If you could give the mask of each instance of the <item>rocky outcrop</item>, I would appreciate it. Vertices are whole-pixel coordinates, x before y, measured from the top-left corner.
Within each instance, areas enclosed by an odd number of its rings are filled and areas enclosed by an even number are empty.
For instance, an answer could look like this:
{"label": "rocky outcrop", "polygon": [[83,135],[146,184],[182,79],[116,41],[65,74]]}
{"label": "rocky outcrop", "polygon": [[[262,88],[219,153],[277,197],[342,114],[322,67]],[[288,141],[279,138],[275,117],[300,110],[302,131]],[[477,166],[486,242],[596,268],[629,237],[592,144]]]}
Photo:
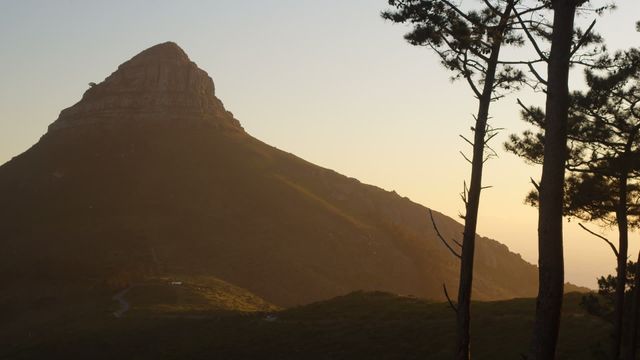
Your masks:
{"label": "rocky outcrop", "polygon": [[193,124],[208,125],[233,130],[243,130],[240,124],[224,107],[221,101],[215,97],[215,90],[213,82],[206,72],[197,67],[176,43],[166,42],[145,50],[128,61],[119,66],[117,70],[99,84],[92,83],[79,102],[61,112],[59,118],[49,126],[49,132],[91,124],[109,126],[119,124],[123,122],[150,121],[161,123],[172,121]]}

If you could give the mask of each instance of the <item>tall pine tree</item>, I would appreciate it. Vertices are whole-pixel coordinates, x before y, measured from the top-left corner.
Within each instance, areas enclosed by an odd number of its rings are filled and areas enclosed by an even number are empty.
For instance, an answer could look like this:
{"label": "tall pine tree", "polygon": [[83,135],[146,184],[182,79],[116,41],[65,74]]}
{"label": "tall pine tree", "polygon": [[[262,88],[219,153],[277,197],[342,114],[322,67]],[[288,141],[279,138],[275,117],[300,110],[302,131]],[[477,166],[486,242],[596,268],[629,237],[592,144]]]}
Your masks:
{"label": "tall pine tree", "polygon": [[524,81],[524,73],[509,65],[500,63],[500,53],[504,45],[523,45],[523,40],[516,30],[519,25],[514,12],[518,0],[510,0],[484,1],[481,9],[464,9],[446,0],[389,0],[389,4],[393,9],[382,13],[383,18],[399,23],[409,23],[414,27],[404,38],[413,45],[428,47],[438,54],[444,66],[454,73],[453,78],[465,79],[478,101],[478,108],[473,127],[473,140],[465,139],[473,148],[471,158],[465,157],[471,164],[471,174],[469,184],[463,191],[463,199],[465,203],[464,228],[461,254],[453,252],[460,260],[460,277],[456,310],[456,359],[465,360],[470,359],[470,310],[473,275],[475,240],[482,185],[483,164],[493,153],[487,146],[488,141],[495,136],[496,132],[488,123],[490,106],[493,101],[501,97],[504,91],[510,91]]}
{"label": "tall pine tree", "polygon": [[[605,57],[598,65],[608,67],[609,71],[603,73],[593,70],[586,70],[586,79],[590,90],[585,93],[573,92],[570,103],[567,130],[568,145],[566,149],[568,156],[565,166],[568,171],[564,188],[564,214],[588,221],[598,221],[605,226],[617,225],[619,235],[617,247],[607,240],[617,259],[617,277],[614,300],[614,324],[612,338],[612,358],[619,359],[623,335],[623,319],[627,267],[629,226],[638,226],[640,214],[638,199],[640,195],[640,112],[637,108],[640,98],[638,77],[640,73],[640,57],[636,49],[617,54],[611,59]],[[538,132],[525,131],[521,136],[512,135],[506,149],[534,163],[542,164],[546,138],[544,131],[546,118],[544,112],[537,108],[528,108],[523,105],[523,118],[538,128]],[[528,202],[540,206],[540,197],[537,191],[528,196]]]}

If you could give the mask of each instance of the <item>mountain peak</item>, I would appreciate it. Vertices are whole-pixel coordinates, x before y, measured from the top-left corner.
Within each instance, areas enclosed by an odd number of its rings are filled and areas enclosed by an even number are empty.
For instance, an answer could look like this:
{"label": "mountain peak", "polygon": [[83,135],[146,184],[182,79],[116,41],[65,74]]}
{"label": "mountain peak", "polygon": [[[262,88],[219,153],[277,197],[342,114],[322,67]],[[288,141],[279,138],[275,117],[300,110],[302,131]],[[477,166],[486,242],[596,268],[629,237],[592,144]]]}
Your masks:
{"label": "mountain peak", "polygon": [[189,60],[188,56],[180,46],[174,42],[169,41],[163,43],[157,44],[141,52],[137,55],[132,58],[131,61],[147,59],[168,60],[172,60],[180,62],[188,62]]}
{"label": "mountain peak", "polygon": [[221,101],[215,97],[215,89],[213,81],[205,71],[199,68],[175,42],[164,42],[144,50],[119,66],[117,70],[100,83],[89,83],[90,87],[79,102],[61,112],[59,117],[49,128],[49,132],[64,129],[89,126],[109,126],[131,122],[160,122],[175,121],[196,123],[237,130],[243,129],[230,112],[226,111]]}

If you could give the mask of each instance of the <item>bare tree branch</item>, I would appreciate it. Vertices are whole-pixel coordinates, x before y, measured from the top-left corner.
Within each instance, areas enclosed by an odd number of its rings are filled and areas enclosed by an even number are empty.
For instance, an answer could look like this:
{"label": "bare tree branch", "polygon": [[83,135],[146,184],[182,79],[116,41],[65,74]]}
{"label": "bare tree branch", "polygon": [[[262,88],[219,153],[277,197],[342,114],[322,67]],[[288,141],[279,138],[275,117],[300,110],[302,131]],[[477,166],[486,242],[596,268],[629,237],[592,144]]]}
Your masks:
{"label": "bare tree branch", "polygon": [[485,145],[496,136],[498,135],[498,131],[503,129],[494,129],[491,131],[495,131],[495,132],[487,136],[485,141]]}
{"label": "bare tree branch", "polygon": [[487,0],[482,0],[487,8],[489,8],[493,13],[499,17],[503,17],[503,13],[501,12]]}
{"label": "bare tree branch", "polygon": [[459,151],[462,156],[465,160],[471,164],[472,164],[472,161],[461,151]]}
{"label": "bare tree branch", "polygon": [[524,15],[538,11],[548,7],[548,5],[543,2],[542,4],[537,7],[528,8],[520,12],[521,17],[523,15]]}
{"label": "bare tree branch", "polygon": [[460,134],[459,133],[459,137],[460,137],[466,142],[470,145],[472,146],[474,145],[473,142],[472,142],[464,136]]}
{"label": "bare tree branch", "polygon": [[429,209],[429,212],[432,223],[438,237],[449,250],[453,255],[460,259],[461,259],[461,255],[456,252],[448,243],[444,238],[439,231],[432,213],[431,209]]}
{"label": "bare tree branch", "polygon": [[540,189],[540,187],[538,183],[532,178],[530,178],[530,180],[536,190],[539,191]]}
{"label": "bare tree branch", "polygon": [[581,223],[577,224],[583,229],[589,233],[601,239],[607,243],[610,246],[616,257],[617,259],[618,255],[618,251],[614,244],[603,236],[594,232],[591,230],[587,228]]}
{"label": "bare tree branch", "polygon": [[468,60],[467,62],[468,57],[465,51],[464,58],[462,64],[464,72],[464,77],[467,81],[470,87],[477,98],[480,99],[481,95],[481,93],[473,81],[471,74],[468,69],[467,66]]}
{"label": "bare tree branch", "polygon": [[535,68],[532,63],[527,64],[527,65],[530,71],[538,81],[544,85],[547,85],[547,81],[543,78]]}
{"label": "bare tree branch", "polygon": [[462,11],[456,6],[446,0],[440,0],[460,16],[475,26],[480,26],[483,24],[479,24],[474,21],[467,14]]}
{"label": "bare tree branch", "polygon": [[570,54],[570,58],[572,58],[579,49],[586,41],[588,37],[596,23],[596,19],[594,19],[583,35],[578,42]]}
{"label": "bare tree branch", "polygon": [[449,304],[452,309],[457,313],[458,311],[457,307],[455,305],[451,299],[448,293],[445,282],[444,284],[443,282],[443,287],[444,293]]}
{"label": "bare tree branch", "polygon": [[514,8],[513,10],[516,16],[521,24],[524,31],[527,37],[530,41],[539,57],[545,61],[548,61],[548,58],[540,48],[532,34],[530,32],[527,26],[525,25],[523,20],[519,12]]}

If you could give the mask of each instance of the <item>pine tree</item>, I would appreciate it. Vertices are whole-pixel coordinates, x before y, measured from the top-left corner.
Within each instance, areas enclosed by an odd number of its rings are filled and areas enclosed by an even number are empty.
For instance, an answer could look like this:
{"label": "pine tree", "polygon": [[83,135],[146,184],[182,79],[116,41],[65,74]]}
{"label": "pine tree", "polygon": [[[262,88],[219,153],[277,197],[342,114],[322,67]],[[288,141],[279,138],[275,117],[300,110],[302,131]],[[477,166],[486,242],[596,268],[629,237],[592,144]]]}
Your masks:
{"label": "pine tree", "polygon": [[[636,107],[640,100],[638,77],[640,73],[640,57],[637,49],[617,54],[612,58],[603,57],[597,65],[610,68],[605,74],[593,69],[586,71],[586,80],[590,90],[586,93],[574,92],[570,99],[567,132],[568,145],[566,149],[568,156],[565,166],[568,173],[564,187],[563,202],[563,214],[588,221],[598,221],[604,226],[617,225],[619,237],[617,247],[604,237],[597,235],[608,243],[617,258],[617,280],[615,293],[614,320],[612,339],[612,355],[614,359],[619,358],[623,335],[623,318],[627,267],[629,227],[637,227],[640,219],[640,205],[637,200],[640,196],[640,134],[640,112]],[[512,135],[506,148],[531,162],[540,164],[544,162],[543,154],[547,139],[543,131],[546,119],[544,112],[537,108],[528,108],[523,105],[523,118],[540,129],[537,133],[526,131],[520,136]],[[540,192],[533,192],[528,197],[529,203],[540,205]]]}
{"label": "pine tree", "polygon": [[410,23],[414,29],[404,37],[412,45],[428,47],[438,54],[444,66],[454,74],[453,79],[465,79],[478,101],[478,108],[473,128],[473,141],[463,137],[473,148],[471,159],[465,157],[471,164],[471,174],[468,189],[466,184],[462,195],[465,206],[463,239],[461,243],[462,249],[460,255],[441,237],[442,242],[460,259],[460,276],[457,307],[450,301],[456,312],[456,359],[470,359],[470,336],[469,331],[475,240],[482,185],[483,164],[496,153],[488,147],[488,143],[496,134],[496,130],[488,124],[490,106],[492,102],[503,96],[505,91],[512,91],[525,81],[524,73],[510,65],[500,62],[500,53],[504,45],[520,46],[524,42],[522,36],[516,32],[519,24],[514,11],[517,0],[484,1],[484,7],[480,9],[465,10],[445,0],[388,0],[393,9],[382,13],[383,18],[399,23]]}

